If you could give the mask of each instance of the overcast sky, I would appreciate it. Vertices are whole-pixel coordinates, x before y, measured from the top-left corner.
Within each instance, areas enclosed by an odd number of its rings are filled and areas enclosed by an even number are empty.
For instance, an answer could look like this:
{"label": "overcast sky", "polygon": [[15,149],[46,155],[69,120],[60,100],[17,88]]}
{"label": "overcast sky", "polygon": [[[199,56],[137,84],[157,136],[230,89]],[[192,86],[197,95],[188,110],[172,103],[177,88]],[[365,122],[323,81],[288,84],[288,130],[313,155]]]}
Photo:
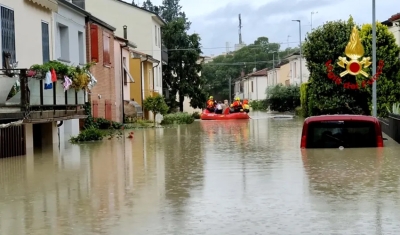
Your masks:
{"label": "overcast sky", "polygon": [[[241,13],[242,23],[242,35],[243,41],[247,44],[251,43],[260,36],[265,36],[269,38],[271,42],[277,42],[282,43],[282,49],[286,48],[289,40],[289,46],[294,47],[299,44],[299,30],[298,23],[291,20],[301,19],[303,41],[307,32],[311,31],[311,12],[319,12],[312,15],[312,24],[314,28],[323,24],[324,22],[341,19],[347,20],[350,14],[358,24],[372,22],[372,0],[262,0],[249,0],[244,3],[244,1],[234,0],[204,0],[200,1],[190,0],[181,0],[181,4],[189,19],[192,23],[190,32],[194,32],[199,33],[202,39],[203,51],[205,55],[218,54],[225,51],[226,43],[228,41],[231,47],[239,41],[238,32],[238,14]],[[400,12],[400,6],[396,10],[399,0],[376,0],[376,19],[382,21],[399,12]],[[157,5],[161,4],[162,0],[152,0],[153,4]],[[134,0],[141,5],[144,0]],[[133,2],[130,0],[124,0],[128,2]]]}

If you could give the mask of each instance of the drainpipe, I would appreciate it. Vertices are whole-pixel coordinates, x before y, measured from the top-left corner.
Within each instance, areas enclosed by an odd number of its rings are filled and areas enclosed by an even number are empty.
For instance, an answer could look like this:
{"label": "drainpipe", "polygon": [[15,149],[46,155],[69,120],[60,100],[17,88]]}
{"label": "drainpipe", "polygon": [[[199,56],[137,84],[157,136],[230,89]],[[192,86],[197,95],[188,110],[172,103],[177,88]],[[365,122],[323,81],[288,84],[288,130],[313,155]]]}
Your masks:
{"label": "drainpipe", "polygon": [[[126,40],[125,44],[121,45],[120,46],[120,52],[121,70],[121,84],[122,88],[121,92],[122,104],[122,123],[126,122],[125,121],[124,114],[124,80],[123,75],[124,71],[123,64],[123,48],[124,48],[128,47],[128,43]],[[128,40],[127,39],[127,27],[125,24],[123,27],[124,39]]]}
{"label": "drainpipe", "polygon": [[155,76],[154,69],[159,66],[160,62],[158,62],[157,65],[153,66],[153,93],[154,91],[155,86],[154,83],[154,78]]}
{"label": "drainpipe", "polygon": [[[141,62],[141,67],[140,65],[141,73],[141,92],[142,102],[145,98],[144,95],[144,70],[143,72],[144,68],[144,62],[148,61],[149,58],[147,54],[146,56],[146,59],[142,61]],[[143,108],[143,101],[142,103],[142,110]]]}

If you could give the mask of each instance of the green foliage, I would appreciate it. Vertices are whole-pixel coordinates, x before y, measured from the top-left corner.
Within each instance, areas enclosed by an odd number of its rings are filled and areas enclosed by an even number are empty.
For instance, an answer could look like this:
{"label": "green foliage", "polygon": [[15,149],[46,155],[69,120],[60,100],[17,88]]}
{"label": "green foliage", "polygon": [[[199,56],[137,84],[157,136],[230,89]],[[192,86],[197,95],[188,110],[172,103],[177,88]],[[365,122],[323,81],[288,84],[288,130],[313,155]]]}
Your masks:
{"label": "green foliage", "polygon": [[387,107],[388,114],[389,113],[400,115],[400,103],[395,103],[392,105],[392,109],[390,110],[388,105]]}
{"label": "green foliage", "polygon": [[97,128],[98,127],[94,120],[94,119],[92,115],[91,104],[90,102],[86,102],[84,107],[85,113],[86,116],[87,114],[87,118],[85,120],[84,125],[84,129],[87,129],[93,127]]}
{"label": "green foliage", "polygon": [[300,109],[298,114],[295,114],[304,117],[308,117],[308,87],[309,83],[302,83],[300,87],[300,105],[301,103]]}
{"label": "green foliage", "polygon": [[164,116],[162,121],[161,123],[162,125],[177,124],[190,124],[194,122],[194,117],[191,115],[185,112],[186,113],[181,112],[177,112],[179,113],[168,114]]}
{"label": "green foliage", "polygon": [[89,127],[89,128],[82,131],[78,136],[72,137],[71,137],[70,141],[71,143],[75,143],[91,141],[98,141],[103,139],[105,135],[102,131],[94,127]]}
{"label": "green foliage", "polygon": [[[399,61],[400,48],[396,43],[394,35],[388,30],[387,26],[378,23],[376,24],[377,46],[376,54],[377,56],[377,60],[383,60],[385,64],[382,73],[377,81],[377,108],[378,116],[385,117],[388,115],[386,106],[398,102],[400,99],[400,59]],[[372,55],[372,24],[364,24],[361,29],[360,34],[365,51],[365,55],[368,56]],[[371,108],[372,106],[372,86],[368,86],[366,89],[368,93],[368,103]],[[372,74],[372,65],[368,69],[364,69],[370,74]]]}
{"label": "green foliage", "polygon": [[[201,52],[200,36],[197,34],[189,34],[190,24],[178,1],[180,0],[163,0],[161,6],[154,6],[150,0],[146,0],[143,4],[142,8],[152,11],[159,15],[166,23],[162,30],[162,41],[166,48],[173,49],[168,52],[168,64],[163,67],[163,84],[166,101],[172,113],[178,106],[180,111],[183,111],[183,104],[185,96],[190,98],[190,105],[194,108],[204,108],[206,103],[207,95],[204,91],[205,80],[198,75],[202,69],[202,65],[198,62]],[[179,94],[179,102],[176,101],[176,94]],[[193,50],[185,50],[190,47]],[[166,95],[166,90],[168,90],[168,95]]]}
{"label": "green foliage", "polygon": [[143,107],[148,111],[149,111],[153,112],[154,116],[154,124],[156,120],[156,115],[159,114],[163,115],[167,113],[169,108],[165,101],[163,97],[159,95],[157,95],[153,97],[151,96],[147,97],[143,102]]}
{"label": "green foliage", "polygon": [[268,110],[268,103],[266,99],[264,100],[254,100],[249,102],[249,106],[251,107],[253,111],[263,111]]}
{"label": "green foliage", "polygon": [[198,112],[193,112],[192,115],[193,118],[196,119],[200,119],[200,113]]}
{"label": "green foliage", "polygon": [[268,93],[267,101],[270,107],[270,110],[278,111],[280,112],[291,111],[295,110],[296,107],[300,106],[300,90],[299,86],[283,86],[282,84],[278,84],[278,85],[267,88],[267,95]]}
{"label": "green foliage", "polygon": [[95,126],[96,128],[105,130],[106,129],[113,129],[117,130],[122,128],[124,125],[121,123],[113,121],[108,120],[104,118],[94,118]]}
{"label": "green foliage", "polygon": [[[277,43],[271,43],[267,37],[260,37],[249,45],[227,55],[221,55],[214,58],[213,61],[203,65],[202,77],[206,80],[206,87],[208,95],[213,95],[215,99],[220,100],[229,99],[229,85],[231,85],[231,91],[234,91],[234,80],[240,77],[242,69],[245,74],[251,73],[255,67],[258,70],[266,68],[272,68],[273,62],[273,58],[275,58],[275,64],[279,63],[278,58],[282,58],[298,50],[298,48],[288,48],[284,51],[280,51],[278,57],[277,53],[274,54],[270,51],[279,51],[281,45]],[[229,84],[229,78],[231,78],[231,84]]]}
{"label": "green foliage", "polygon": [[[304,56],[307,62],[307,66],[310,73],[310,83],[308,86],[308,96],[307,101],[308,115],[335,114],[359,114],[370,115],[371,111],[371,94],[372,86],[368,86],[359,90],[354,90],[346,89],[341,85],[336,85],[332,80],[328,79],[325,64],[327,61],[332,60],[333,72],[338,75],[345,70],[336,64],[339,56],[346,56],[344,53],[354,24],[352,17],[347,21],[338,21],[328,22],[307,35],[304,45]],[[378,99],[378,115],[383,117],[387,115],[387,111],[386,106],[400,99],[400,90],[394,88],[399,86],[399,63],[398,56],[400,52],[399,48],[395,43],[394,37],[383,24],[377,23],[377,60],[384,60],[385,64],[383,71],[377,83],[378,91],[377,95]],[[371,26],[364,25],[360,31],[360,35],[365,51],[365,56],[371,56],[372,41],[371,40]],[[345,75],[342,79],[342,83],[348,82],[353,83],[362,79],[368,79],[361,76]],[[371,75],[372,64],[370,67],[364,70]]]}

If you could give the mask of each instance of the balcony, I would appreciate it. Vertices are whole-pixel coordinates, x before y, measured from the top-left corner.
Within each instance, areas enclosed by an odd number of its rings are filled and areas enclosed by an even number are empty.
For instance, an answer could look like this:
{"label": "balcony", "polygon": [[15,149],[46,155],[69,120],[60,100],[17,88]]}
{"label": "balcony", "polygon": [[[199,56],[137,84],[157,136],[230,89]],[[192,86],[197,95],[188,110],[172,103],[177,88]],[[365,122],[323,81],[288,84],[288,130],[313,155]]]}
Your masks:
{"label": "balcony", "polygon": [[[44,89],[44,80],[31,77],[27,78],[27,69],[15,69],[13,70],[0,70],[0,119],[3,120],[7,119],[11,121],[18,119],[23,119],[25,123],[39,123],[72,119],[86,118],[84,108],[86,97],[86,91],[78,91],[71,89],[65,92],[62,86],[57,82],[53,83],[53,89]],[[10,89],[14,90],[13,94],[9,95]],[[16,80],[19,80],[19,87],[16,83]]]}
{"label": "balcony", "polygon": [[162,46],[162,52],[161,57],[162,61],[164,64],[168,64],[168,50],[163,44]]}

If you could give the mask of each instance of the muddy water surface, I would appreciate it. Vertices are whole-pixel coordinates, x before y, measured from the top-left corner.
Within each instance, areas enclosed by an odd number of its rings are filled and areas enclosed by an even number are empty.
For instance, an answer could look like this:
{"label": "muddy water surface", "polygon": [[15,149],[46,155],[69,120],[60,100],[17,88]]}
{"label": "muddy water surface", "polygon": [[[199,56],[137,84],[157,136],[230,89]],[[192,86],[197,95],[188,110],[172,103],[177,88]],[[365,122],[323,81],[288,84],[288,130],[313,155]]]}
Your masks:
{"label": "muddy water surface", "polygon": [[191,125],[153,130],[136,130],[134,139],[111,140],[77,146],[67,144],[60,152],[57,147],[43,150],[24,157],[0,159],[0,234],[41,234],[140,234],[172,234],[176,235],[203,234],[218,235],[229,234],[399,234],[400,228],[400,184],[400,148],[391,140],[387,140],[385,149],[329,150],[300,151],[299,146],[302,120],[273,120],[264,113],[253,113],[253,119],[248,121],[206,122],[197,121]]}

